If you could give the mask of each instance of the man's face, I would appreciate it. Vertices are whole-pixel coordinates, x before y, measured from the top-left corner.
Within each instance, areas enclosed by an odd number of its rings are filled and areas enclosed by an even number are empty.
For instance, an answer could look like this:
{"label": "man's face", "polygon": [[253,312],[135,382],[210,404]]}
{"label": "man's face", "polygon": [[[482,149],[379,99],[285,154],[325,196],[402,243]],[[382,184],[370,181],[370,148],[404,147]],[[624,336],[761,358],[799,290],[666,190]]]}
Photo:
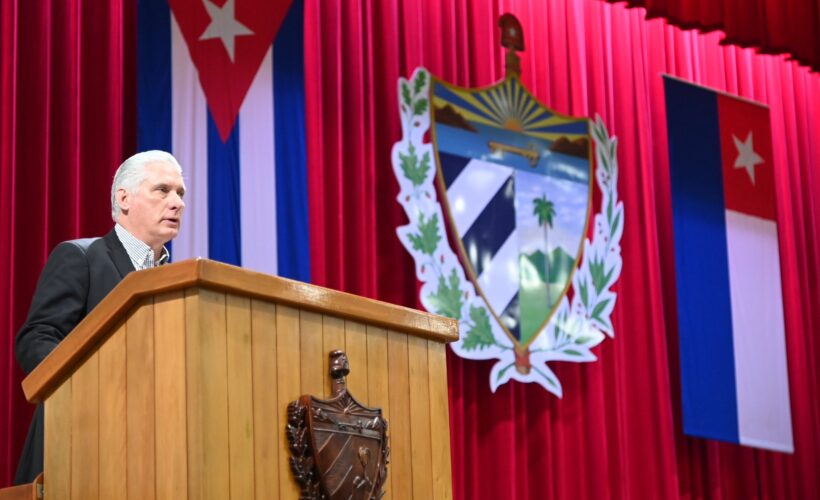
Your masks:
{"label": "man's face", "polygon": [[122,211],[119,221],[130,233],[156,250],[176,236],[179,231],[184,204],[183,197],[185,190],[184,182],[181,175],[174,166],[165,162],[155,162],[145,165],[145,178],[135,193],[131,193],[121,188],[116,195]]}

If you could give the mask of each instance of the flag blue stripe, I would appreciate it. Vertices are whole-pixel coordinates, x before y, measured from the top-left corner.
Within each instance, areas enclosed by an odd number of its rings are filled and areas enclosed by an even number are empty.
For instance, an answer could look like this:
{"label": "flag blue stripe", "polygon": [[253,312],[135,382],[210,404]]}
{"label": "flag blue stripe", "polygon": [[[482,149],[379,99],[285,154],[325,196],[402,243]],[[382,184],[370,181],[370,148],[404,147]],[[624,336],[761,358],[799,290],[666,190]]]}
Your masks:
{"label": "flag blue stripe", "polygon": [[[157,149],[171,152],[172,148],[171,65],[171,15],[167,0],[139,0],[137,9],[137,151],[143,151]],[[172,243],[166,245],[173,256]]]}
{"label": "flag blue stripe", "polygon": [[138,134],[137,139],[138,150],[160,149],[166,151],[171,151],[172,110],[171,105],[171,18],[167,0],[140,0],[138,4],[137,39],[137,121]]}
{"label": "flag blue stripe", "polygon": [[208,210],[209,258],[237,266],[241,266],[241,238],[239,160],[239,122],[237,121],[227,141],[223,143],[210,111],[208,117]]}
{"label": "flag blue stripe", "polygon": [[306,282],[310,282],[310,260],[308,222],[307,163],[305,131],[306,124],[305,115],[303,20],[303,0],[294,0],[276,38],[274,45],[274,130],[276,169],[278,275]]}
{"label": "flag blue stripe", "polygon": [[669,142],[675,251],[684,433],[733,442],[739,442],[738,420],[728,264],[717,95],[707,90],[666,78],[665,83]]}

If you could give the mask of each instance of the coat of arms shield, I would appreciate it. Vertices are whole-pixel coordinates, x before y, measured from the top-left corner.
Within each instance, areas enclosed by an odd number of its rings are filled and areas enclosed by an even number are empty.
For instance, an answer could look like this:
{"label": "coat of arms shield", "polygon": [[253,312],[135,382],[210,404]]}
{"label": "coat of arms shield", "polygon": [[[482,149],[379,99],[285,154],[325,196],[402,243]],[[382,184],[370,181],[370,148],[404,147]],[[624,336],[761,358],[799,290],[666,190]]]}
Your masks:
{"label": "coat of arms shield", "polygon": [[469,278],[510,341],[519,352],[530,345],[544,328],[568,289],[581,252],[590,209],[591,164],[589,125],[587,120],[563,116],[542,106],[522,85],[516,74],[484,90],[460,88],[433,78],[431,84],[431,135],[446,220]]}
{"label": "coat of arms shield", "polygon": [[[400,78],[398,88],[403,138],[393,146],[392,166],[401,187],[398,199],[410,221],[396,232],[415,260],[417,277],[422,283],[420,298],[426,310],[460,320],[460,340],[450,346],[457,355],[470,359],[497,359],[489,376],[492,391],[508,381],[535,382],[560,397],[563,386],[547,364],[552,361],[588,362],[597,359],[590,350],[615,332],[610,318],[617,296],[611,289],[621,273],[620,241],[623,230],[623,204],[617,198],[617,139],[610,136],[599,116],[595,121],[561,114],[540,103],[521,83],[518,51],[525,50],[521,24],[508,13],[499,18],[508,74],[501,82],[482,88],[463,88],[444,81],[419,67],[409,79]],[[593,199],[600,200],[600,211],[592,215]]]}
{"label": "coat of arms shield", "polygon": [[330,371],[333,378],[333,398],[324,400],[306,394],[289,404],[286,434],[292,453],[290,461],[292,471],[297,482],[302,488],[300,498],[304,500],[340,499],[351,500],[379,500],[384,494],[382,489],[386,479],[389,454],[387,431],[387,422],[383,417],[381,409],[367,407],[358,402],[346,389],[345,377],[349,372],[347,357],[343,351],[335,350],[330,353]]}

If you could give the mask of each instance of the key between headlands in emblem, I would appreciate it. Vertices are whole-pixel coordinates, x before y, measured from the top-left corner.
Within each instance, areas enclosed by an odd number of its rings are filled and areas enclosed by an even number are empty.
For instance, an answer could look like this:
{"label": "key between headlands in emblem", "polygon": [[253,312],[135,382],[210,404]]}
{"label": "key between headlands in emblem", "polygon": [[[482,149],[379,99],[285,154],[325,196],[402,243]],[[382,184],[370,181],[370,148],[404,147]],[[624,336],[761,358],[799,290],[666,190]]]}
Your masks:
{"label": "key between headlands in emblem", "polygon": [[384,494],[382,489],[387,476],[386,466],[389,460],[389,450],[387,438],[387,423],[380,408],[370,408],[359,403],[348,391],[345,378],[350,372],[349,360],[341,349],[329,352],[329,374],[332,378],[332,399],[323,400],[311,395],[304,395],[288,405],[288,421],[286,433],[291,452],[290,465],[296,481],[301,487],[301,499],[380,499]]}
{"label": "key between headlands in emblem", "polygon": [[540,153],[531,145],[529,149],[517,147],[494,141],[488,141],[488,148],[494,153],[502,152],[504,151],[520,155],[529,161],[530,165],[536,167],[540,159]]}

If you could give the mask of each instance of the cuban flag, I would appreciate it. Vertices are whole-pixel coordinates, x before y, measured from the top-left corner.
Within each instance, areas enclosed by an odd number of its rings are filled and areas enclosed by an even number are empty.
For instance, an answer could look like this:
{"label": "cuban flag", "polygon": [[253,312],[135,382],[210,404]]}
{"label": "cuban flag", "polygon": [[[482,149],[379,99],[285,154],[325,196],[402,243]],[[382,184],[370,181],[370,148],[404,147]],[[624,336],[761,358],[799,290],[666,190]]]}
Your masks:
{"label": "cuban flag", "polygon": [[665,81],[673,212],[684,432],[689,435],[710,438],[766,449],[792,453],[793,445],[780,268],[769,113],[767,107],[667,77]]}
{"label": "cuban flag", "polygon": [[310,280],[307,215],[303,43],[303,8],[301,0],[138,0],[137,71],[138,150],[160,149],[172,152],[181,163],[187,187],[185,216],[178,236],[172,243],[171,254],[174,261],[200,256],[259,271],[306,281]]}

